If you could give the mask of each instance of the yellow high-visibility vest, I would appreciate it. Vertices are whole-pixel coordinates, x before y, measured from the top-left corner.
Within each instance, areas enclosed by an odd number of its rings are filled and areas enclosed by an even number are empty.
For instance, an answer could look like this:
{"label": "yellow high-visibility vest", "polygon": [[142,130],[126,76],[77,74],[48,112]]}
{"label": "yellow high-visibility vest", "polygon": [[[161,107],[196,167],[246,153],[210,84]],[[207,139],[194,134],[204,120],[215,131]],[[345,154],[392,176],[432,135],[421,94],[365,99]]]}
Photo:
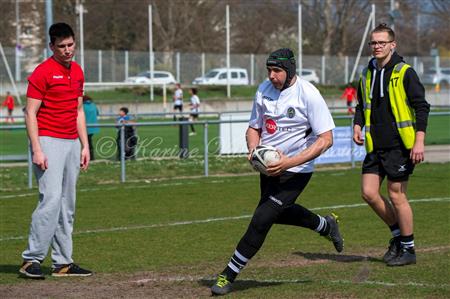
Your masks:
{"label": "yellow high-visibility vest", "polygon": [[[402,62],[395,65],[389,81],[388,90],[391,107],[396,123],[397,128],[402,141],[406,149],[410,149],[413,147],[415,140],[415,112],[409,104],[403,83],[405,72],[411,66]],[[371,100],[370,96],[371,78],[371,73],[366,67],[362,73],[360,81],[361,92],[363,99],[363,105],[365,120],[365,143],[366,151],[369,153],[373,151],[373,140],[370,133]]]}

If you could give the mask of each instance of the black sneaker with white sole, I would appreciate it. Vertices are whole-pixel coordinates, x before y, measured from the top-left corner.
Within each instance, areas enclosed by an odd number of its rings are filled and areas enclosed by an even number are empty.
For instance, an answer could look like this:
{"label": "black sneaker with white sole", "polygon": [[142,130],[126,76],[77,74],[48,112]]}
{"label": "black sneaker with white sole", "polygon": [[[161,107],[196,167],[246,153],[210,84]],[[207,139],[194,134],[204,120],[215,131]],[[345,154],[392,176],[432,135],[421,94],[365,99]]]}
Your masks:
{"label": "black sneaker with white sole", "polygon": [[338,221],[339,223],[338,216],[333,213],[330,215],[325,216],[325,219],[330,228],[330,230],[329,234],[325,236],[328,239],[333,242],[333,244],[337,252],[342,252],[344,247],[344,240],[341,235],[339,230]]}
{"label": "black sneaker with white sole", "polygon": [[24,261],[20,269],[19,268],[19,272],[23,277],[27,278],[36,279],[45,279],[45,277],[41,269],[40,264],[41,263],[37,262]]}
{"label": "black sneaker with white sole", "polygon": [[52,276],[57,277],[85,277],[93,275],[92,271],[85,269],[84,269],[73,263],[65,265],[56,265],[52,272]]}

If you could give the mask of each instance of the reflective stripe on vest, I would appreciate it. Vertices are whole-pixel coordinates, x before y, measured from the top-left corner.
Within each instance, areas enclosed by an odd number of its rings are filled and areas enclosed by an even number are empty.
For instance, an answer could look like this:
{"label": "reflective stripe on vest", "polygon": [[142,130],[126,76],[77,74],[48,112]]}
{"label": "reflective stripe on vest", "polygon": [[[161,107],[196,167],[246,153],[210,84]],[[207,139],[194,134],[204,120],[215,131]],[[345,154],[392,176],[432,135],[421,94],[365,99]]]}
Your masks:
{"label": "reflective stripe on vest", "polygon": [[[406,70],[411,66],[402,62],[394,66],[389,82],[388,89],[391,107],[399,134],[404,145],[407,149],[411,149],[413,147],[415,140],[415,115],[414,111],[410,106],[404,88],[403,81]],[[366,128],[365,133],[365,141],[366,151],[369,153],[373,151],[373,140],[370,133],[370,126],[371,104],[370,94],[371,78],[371,73],[367,68],[363,70],[361,78],[361,86],[364,108],[365,124]]]}

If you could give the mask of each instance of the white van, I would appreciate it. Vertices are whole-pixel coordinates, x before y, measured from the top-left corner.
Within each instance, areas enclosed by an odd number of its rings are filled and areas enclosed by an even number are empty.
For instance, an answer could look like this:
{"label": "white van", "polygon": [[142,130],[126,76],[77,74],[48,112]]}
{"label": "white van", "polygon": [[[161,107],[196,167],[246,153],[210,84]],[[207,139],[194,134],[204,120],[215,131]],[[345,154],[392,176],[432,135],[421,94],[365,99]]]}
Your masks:
{"label": "white van", "polygon": [[[170,72],[164,71],[159,71],[155,70],[153,73],[153,84],[157,85],[170,84],[175,84],[176,82],[175,78],[174,77]],[[151,75],[151,71],[145,71],[141,73],[140,73],[135,76],[129,77],[125,80],[125,82],[132,83],[145,83],[150,84],[152,80],[150,79]]]}
{"label": "white van", "polygon": [[[211,70],[204,75],[206,76],[196,78],[191,84],[198,85],[227,85],[227,68],[216,68]],[[249,81],[248,77],[247,70],[243,68],[229,68],[230,76],[230,85],[248,85]]]}
{"label": "white van", "polygon": [[[320,82],[319,78],[315,69],[312,69],[302,68],[302,75],[301,73],[300,77],[312,83],[317,84]],[[297,73],[298,75],[299,71],[297,68]]]}

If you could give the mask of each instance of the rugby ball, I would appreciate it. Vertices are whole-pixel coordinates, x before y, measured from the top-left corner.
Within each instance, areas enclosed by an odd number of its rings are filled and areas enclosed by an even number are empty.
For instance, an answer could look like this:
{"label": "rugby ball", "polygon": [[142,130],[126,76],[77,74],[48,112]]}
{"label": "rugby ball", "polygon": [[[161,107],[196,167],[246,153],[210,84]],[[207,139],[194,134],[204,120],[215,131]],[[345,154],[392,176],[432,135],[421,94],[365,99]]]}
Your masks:
{"label": "rugby ball", "polygon": [[266,145],[258,145],[254,150],[252,154],[250,163],[256,171],[258,171],[263,174],[268,175],[266,168],[270,164],[277,161],[281,158],[279,153],[275,147]]}

